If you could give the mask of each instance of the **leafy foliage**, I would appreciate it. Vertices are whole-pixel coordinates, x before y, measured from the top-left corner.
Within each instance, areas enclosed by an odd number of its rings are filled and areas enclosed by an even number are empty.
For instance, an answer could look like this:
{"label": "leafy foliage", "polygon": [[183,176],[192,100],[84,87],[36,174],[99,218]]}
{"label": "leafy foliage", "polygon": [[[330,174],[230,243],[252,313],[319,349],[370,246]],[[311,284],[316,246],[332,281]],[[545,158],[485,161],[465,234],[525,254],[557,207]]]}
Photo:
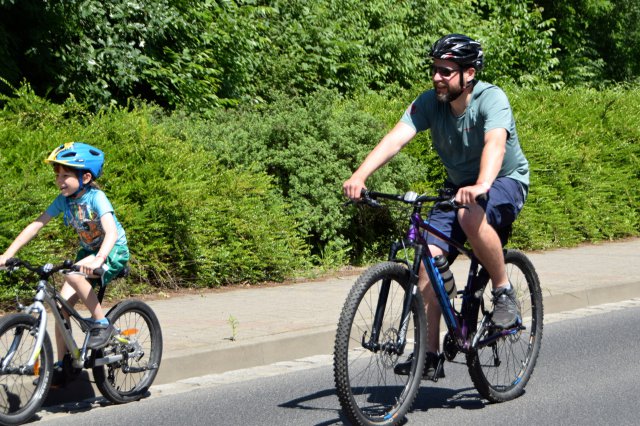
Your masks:
{"label": "leafy foliage", "polygon": [[640,89],[630,90],[614,89],[605,91],[587,90],[568,90],[553,92],[549,89],[535,91],[515,92],[511,98],[518,122],[518,130],[523,147],[531,166],[531,192],[522,215],[518,221],[513,241],[517,245],[528,248],[543,248],[569,246],[587,241],[608,240],[640,234],[640,127],[636,121],[629,120],[640,98]]}
{"label": "leafy foliage", "polygon": [[[102,148],[106,154],[105,174],[99,181],[115,208],[129,238],[135,280],[158,286],[215,286],[228,283],[280,280],[304,267],[307,248],[298,229],[297,217],[288,212],[288,207],[272,189],[271,179],[264,173],[221,167],[215,157],[198,145],[186,144],[168,136],[153,122],[158,113],[156,109],[139,106],[128,112],[116,108],[97,114],[88,113],[78,105],[57,106],[41,100],[26,87],[21,89],[0,113],[0,162],[3,172],[0,183],[4,189],[0,197],[0,247],[6,248],[19,232],[45,209],[57,193],[50,167],[41,162],[53,147],[69,140],[83,140]],[[73,257],[77,248],[77,237],[56,219],[19,254],[37,262]]]}
{"label": "leafy foliage", "polygon": [[547,19],[555,18],[555,33],[553,37],[554,48],[558,49],[559,69],[562,73],[563,80],[569,85],[597,87],[612,81],[637,81],[637,75],[640,70],[640,62],[636,53],[640,47],[640,4],[636,1],[614,0],[539,0],[537,2],[543,9],[543,16]]}
{"label": "leafy foliage", "polygon": [[[341,193],[341,185],[378,141],[386,129],[370,115],[353,108],[353,103],[330,91],[324,91],[313,96],[293,100],[284,95],[259,109],[251,108],[220,112],[207,121],[189,120],[175,115],[166,124],[174,136],[207,148],[226,167],[264,171],[272,176],[280,194],[288,201],[290,214],[301,219],[300,226],[317,255],[327,250],[340,250],[361,231],[352,227],[353,211],[341,207],[345,200]],[[394,190],[408,189],[408,185],[419,180],[425,169],[419,163],[402,153],[372,180],[372,184]]]}
{"label": "leafy foliage", "polygon": [[558,75],[553,72],[558,63],[556,56],[557,49],[552,48],[553,19],[544,19],[539,8],[535,7],[532,1],[517,1],[505,2],[497,0],[474,0],[474,4],[482,20],[481,25],[477,25],[478,34],[476,38],[482,42],[486,53],[486,61],[485,70],[482,74],[483,79],[499,84],[510,82],[514,82],[524,87],[535,87],[546,82],[556,83],[558,88]]}
{"label": "leafy foliage", "polygon": [[[434,0],[375,0],[364,2],[353,0],[322,0],[315,2],[300,0],[235,1],[160,0],[155,2],[120,0],[41,1],[26,0],[19,2],[0,1],[0,76],[15,86],[26,78],[38,94],[61,102],[71,97],[95,109],[112,105],[126,106],[132,98],[141,98],[171,109],[182,108],[197,112],[244,103],[269,102],[281,93],[303,96],[322,89],[331,89],[350,96],[370,90],[382,90],[392,84],[406,89],[428,77],[426,52],[433,41],[448,32],[463,32],[479,38],[485,45],[489,65],[483,79],[494,82],[515,82],[528,88],[547,81],[560,88],[563,76],[573,83],[588,75],[604,78],[599,67],[603,59],[623,57],[610,68],[621,72],[610,75],[617,79],[633,79],[638,65],[632,54],[636,49],[638,7],[626,3],[614,9],[614,35],[591,40],[584,51],[574,50],[567,56],[563,48],[568,35],[582,31],[578,12],[572,12],[551,46],[559,22],[528,0],[459,0],[446,5]],[[559,68],[565,72],[587,64],[595,64],[588,71],[585,67],[573,81],[574,73],[557,74],[558,55],[568,62]],[[591,24],[603,32],[609,23],[597,7]],[[555,10],[565,13],[572,0],[559,3]],[[583,35],[570,49],[582,46]],[[625,26],[636,29],[627,34],[620,29]],[[26,36],[22,28],[31,28]]]}

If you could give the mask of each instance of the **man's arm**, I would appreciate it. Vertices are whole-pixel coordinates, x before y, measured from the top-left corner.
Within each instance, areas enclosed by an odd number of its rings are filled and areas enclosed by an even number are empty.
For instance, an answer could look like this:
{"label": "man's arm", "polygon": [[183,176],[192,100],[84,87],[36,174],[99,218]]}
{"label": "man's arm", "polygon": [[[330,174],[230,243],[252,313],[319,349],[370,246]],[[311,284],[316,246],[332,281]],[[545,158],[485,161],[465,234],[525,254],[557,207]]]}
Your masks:
{"label": "man's arm", "polygon": [[361,189],[366,188],[365,183],[368,177],[392,158],[416,135],[416,130],[411,126],[403,122],[398,122],[392,130],[384,136],[378,144],[368,155],[361,165],[343,185],[344,195],[351,199],[360,199]]}
{"label": "man's arm", "polygon": [[476,197],[487,192],[496,178],[502,166],[506,149],[507,133],[506,129],[501,128],[497,128],[485,133],[484,146],[481,158],[479,174],[475,185],[468,186],[460,189],[456,197],[457,201],[466,204],[476,203]]}

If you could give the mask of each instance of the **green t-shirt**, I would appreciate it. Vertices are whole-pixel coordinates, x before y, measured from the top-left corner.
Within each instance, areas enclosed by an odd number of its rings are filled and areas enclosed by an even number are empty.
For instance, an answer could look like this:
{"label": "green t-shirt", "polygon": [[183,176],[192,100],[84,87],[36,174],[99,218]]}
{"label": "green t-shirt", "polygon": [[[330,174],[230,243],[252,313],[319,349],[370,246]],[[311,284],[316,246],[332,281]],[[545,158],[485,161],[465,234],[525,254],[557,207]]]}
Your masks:
{"label": "green t-shirt", "polygon": [[459,117],[454,116],[450,109],[449,104],[437,101],[434,89],[422,93],[407,109],[400,120],[413,127],[418,132],[430,129],[434,147],[439,155],[447,171],[449,180],[456,185],[474,184],[478,177],[485,133],[493,129],[502,128],[508,130],[505,156],[498,177],[510,177],[524,184],[527,191],[529,183],[529,171],[528,162],[521,149],[516,130],[514,117],[507,96],[499,87],[483,82],[478,82],[473,89],[471,100],[464,114]]}

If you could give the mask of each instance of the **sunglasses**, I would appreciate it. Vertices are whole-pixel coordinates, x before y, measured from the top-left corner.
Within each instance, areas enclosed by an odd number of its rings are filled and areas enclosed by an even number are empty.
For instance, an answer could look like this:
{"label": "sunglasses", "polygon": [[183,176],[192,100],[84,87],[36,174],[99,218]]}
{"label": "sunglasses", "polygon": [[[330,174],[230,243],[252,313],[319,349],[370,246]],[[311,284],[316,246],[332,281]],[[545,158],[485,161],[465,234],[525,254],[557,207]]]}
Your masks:
{"label": "sunglasses", "polygon": [[436,74],[440,74],[440,76],[445,77],[449,77],[456,72],[457,72],[461,69],[455,69],[444,67],[433,65],[432,64],[431,71],[431,75],[433,76]]}

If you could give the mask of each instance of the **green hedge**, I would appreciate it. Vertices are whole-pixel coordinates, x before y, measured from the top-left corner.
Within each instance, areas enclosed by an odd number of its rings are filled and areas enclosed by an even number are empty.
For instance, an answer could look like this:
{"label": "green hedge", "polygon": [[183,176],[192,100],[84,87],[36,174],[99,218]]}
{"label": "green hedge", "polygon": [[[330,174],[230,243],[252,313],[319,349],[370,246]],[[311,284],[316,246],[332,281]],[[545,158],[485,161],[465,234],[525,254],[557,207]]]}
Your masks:
{"label": "green hedge", "polygon": [[566,90],[557,92],[549,89],[533,91],[509,91],[523,148],[531,164],[531,194],[516,228],[513,244],[531,249],[571,246],[588,241],[612,240],[640,234],[640,125],[637,118],[640,101],[640,88],[620,88],[601,90]]}
{"label": "green hedge", "polygon": [[[144,106],[135,107],[129,112],[118,109],[96,115],[87,114],[79,105],[58,106],[40,101],[25,88],[0,114],[0,184],[3,188],[0,198],[0,247],[4,250],[21,229],[41,213],[57,194],[52,171],[42,160],[56,145],[73,140],[85,141],[103,149],[106,154],[105,174],[98,182],[108,195],[127,233],[132,254],[133,280],[161,287],[196,286],[214,286],[233,283],[281,280],[306,266],[308,251],[300,230],[297,218],[273,189],[272,180],[266,173],[222,167],[213,155],[197,145],[183,142],[167,135],[155,123],[160,111]],[[53,261],[74,256],[77,245],[76,237],[57,219],[18,254],[34,262]]]}
{"label": "green hedge", "polygon": [[[254,108],[217,112],[212,118],[205,120],[174,116],[164,122],[168,132],[177,137],[203,147],[228,167],[237,167],[263,171],[272,176],[279,192],[290,205],[290,213],[303,219],[300,224],[314,255],[320,256],[320,263],[345,263],[347,254],[359,258],[362,253],[370,250],[369,244],[378,236],[387,232],[387,228],[367,229],[355,226],[355,222],[361,219],[356,210],[343,207],[342,184],[377,143],[387,129],[388,125],[371,113],[360,109],[353,101],[345,99],[334,91],[321,91],[312,96],[297,98],[281,96],[272,103]],[[380,169],[370,183],[375,187],[392,191],[410,190],[410,184],[421,179],[427,169],[426,165],[402,152],[384,168]],[[397,120],[401,111],[394,111]]]}
{"label": "green hedge", "polygon": [[[389,240],[399,233],[397,214],[343,206],[341,185],[421,90],[394,90],[347,99],[331,90],[302,98],[278,97],[272,104],[215,111],[206,118],[175,113],[167,117],[158,109],[143,105],[130,105],[129,110],[113,109],[94,115],[72,101],[55,106],[33,95],[26,85],[0,110],[0,185],[0,248],[4,249],[20,230],[43,210],[57,193],[50,168],[41,161],[54,146],[70,140],[83,140],[103,148],[107,155],[104,178],[99,181],[112,201],[129,237],[133,259],[132,286],[147,285],[158,287],[201,286],[280,280],[315,269],[364,262],[384,256]],[[529,199],[516,225],[511,245],[525,250],[572,246],[587,241],[611,240],[640,234],[640,126],[636,118],[640,97],[640,87],[603,90],[507,89],[516,117],[521,144],[531,164],[532,184]],[[443,179],[442,167],[430,145],[428,134],[420,134],[401,154],[371,177],[368,187],[384,191],[426,190],[438,187]],[[75,235],[58,223],[49,226],[20,254],[35,262],[73,257],[77,243]]]}

